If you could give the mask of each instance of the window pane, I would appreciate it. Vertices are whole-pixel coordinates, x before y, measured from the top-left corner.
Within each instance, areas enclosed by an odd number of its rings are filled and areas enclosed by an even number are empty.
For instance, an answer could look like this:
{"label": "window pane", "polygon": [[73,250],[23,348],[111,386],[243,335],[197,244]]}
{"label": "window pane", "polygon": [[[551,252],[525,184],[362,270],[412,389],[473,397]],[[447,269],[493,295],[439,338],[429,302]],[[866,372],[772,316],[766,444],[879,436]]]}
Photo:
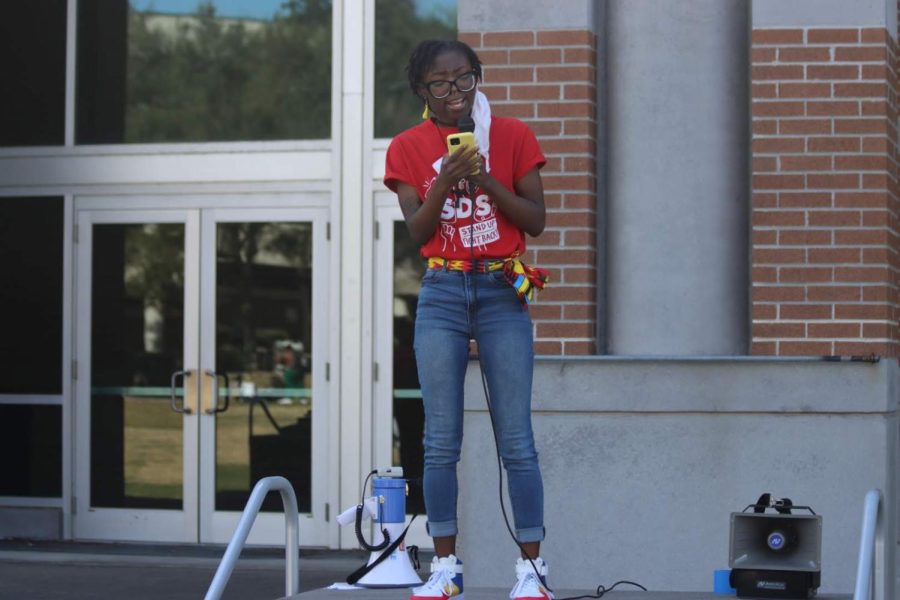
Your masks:
{"label": "window pane", "polygon": [[[263,477],[278,475],[290,480],[296,492],[299,510],[304,513],[311,511],[312,417],[322,400],[314,395],[311,373],[315,348],[312,336],[312,251],[312,224],[307,222],[220,223],[217,227],[216,290],[216,371],[227,376],[233,393],[228,409],[216,415],[216,510],[240,511],[246,505],[254,484]],[[263,504],[263,511],[283,511],[282,502],[276,494],[269,494]]]}
{"label": "window pane", "polygon": [[178,509],[183,507],[183,418],[170,408],[170,377],[184,366],[184,225],[180,223],[158,224],[98,224],[93,227],[91,306],[91,507]]}
{"label": "window pane", "polygon": [[62,414],[60,405],[0,405],[0,455],[5,456],[0,485],[0,496],[61,497],[62,485]]}
{"label": "window pane", "polygon": [[424,104],[410,91],[405,71],[410,53],[418,42],[425,39],[457,39],[457,0],[376,0],[375,53],[375,99],[374,112],[375,118],[374,133],[376,138],[388,138],[419,122]]}
{"label": "window pane", "polygon": [[62,382],[63,200],[57,197],[47,198],[0,198],[0,271],[4,275],[0,291],[0,357],[3,375],[0,379],[0,394],[62,394]]}
{"label": "window pane", "polygon": [[0,146],[60,145],[64,143],[66,38],[66,0],[31,0],[26,2],[5,2],[3,9],[3,17],[0,21],[0,37],[3,41],[3,57],[0,61],[3,86],[3,109],[0,113]]}
{"label": "window pane", "polygon": [[322,139],[330,137],[331,55],[331,0],[83,0],[79,1],[76,119],[76,139],[79,144],[105,143],[184,142],[301,139]]}

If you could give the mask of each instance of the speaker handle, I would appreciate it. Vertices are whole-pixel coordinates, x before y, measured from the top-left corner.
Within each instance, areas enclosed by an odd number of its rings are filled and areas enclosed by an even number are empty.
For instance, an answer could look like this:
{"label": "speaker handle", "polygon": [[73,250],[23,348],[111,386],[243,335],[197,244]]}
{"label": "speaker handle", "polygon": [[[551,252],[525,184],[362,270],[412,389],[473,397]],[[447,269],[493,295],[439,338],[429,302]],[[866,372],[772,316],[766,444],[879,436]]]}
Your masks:
{"label": "speaker handle", "polygon": [[792,510],[808,510],[812,515],[817,515],[811,507],[807,506],[794,505],[790,498],[772,499],[771,493],[764,493],[759,498],[756,503],[748,505],[742,512],[746,512],[752,508],[754,513],[764,513],[767,508],[772,508],[780,514],[792,514]]}

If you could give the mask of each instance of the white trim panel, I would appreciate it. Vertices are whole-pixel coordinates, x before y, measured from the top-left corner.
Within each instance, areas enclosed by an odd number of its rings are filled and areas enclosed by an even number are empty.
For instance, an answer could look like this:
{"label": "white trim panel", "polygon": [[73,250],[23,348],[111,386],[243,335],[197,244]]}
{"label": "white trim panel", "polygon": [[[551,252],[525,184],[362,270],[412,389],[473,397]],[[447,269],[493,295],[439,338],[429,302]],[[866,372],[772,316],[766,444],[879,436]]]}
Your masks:
{"label": "white trim panel", "polygon": [[270,208],[323,208],[328,207],[330,199],[328,192],[292,192],[262,194],[225,193],[203,194],[192,194],[174,193],[166,196],[152,195],[142,195],[126,196],[122,194],[96,195],[77,195],[76,200],[76,210],[156,210],[160,209],[177,210],[187,206],[200,209],[213,208],[221,209],[228,208],[260,210]]}
{"label": "white trim panel", "polygon": [[154,154],[91,154],[73,153],[63,156],[34,156],[0,157],[0,178],[5,187],[106,185],[115,184],[143,184],[266,181],[328,181],[332,176],[331,152],[327,151],[312,150],[308,151],[283,151],[242,153],[228,152],[205,154],[188,153]]}

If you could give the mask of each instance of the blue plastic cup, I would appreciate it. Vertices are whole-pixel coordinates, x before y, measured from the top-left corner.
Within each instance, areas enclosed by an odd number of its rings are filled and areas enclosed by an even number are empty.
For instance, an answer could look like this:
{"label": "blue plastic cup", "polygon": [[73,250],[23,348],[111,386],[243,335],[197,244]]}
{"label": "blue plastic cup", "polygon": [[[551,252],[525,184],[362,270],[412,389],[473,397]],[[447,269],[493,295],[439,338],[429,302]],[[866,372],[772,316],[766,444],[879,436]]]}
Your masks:
{"label": "blue plastic cup", "polygon": [[726,569],[716,570],[714,572],[713,590],[715,594],[724,595],[734,595],[737,591],[731,587],[730,580],[730,570]]}

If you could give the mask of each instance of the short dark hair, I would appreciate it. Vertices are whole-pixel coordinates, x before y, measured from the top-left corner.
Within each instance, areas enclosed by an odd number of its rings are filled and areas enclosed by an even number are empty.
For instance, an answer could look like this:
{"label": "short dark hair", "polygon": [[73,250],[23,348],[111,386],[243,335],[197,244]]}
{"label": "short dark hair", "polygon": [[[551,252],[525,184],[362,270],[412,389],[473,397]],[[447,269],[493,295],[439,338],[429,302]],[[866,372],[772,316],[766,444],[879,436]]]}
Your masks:
{"label": "short dark hair", "polygon": [[417,44],[410,56],[406,69],[410,88],[415,95],[419,97],[419,89],[422,85],[425,74],[433,66],[436,59],[440,54],[452,51],[460,52],[468,59],[474,70],[478,81],[482,81],[482,64],[478,56],[472,48],[465,43],[457,40],[424,40]]}

